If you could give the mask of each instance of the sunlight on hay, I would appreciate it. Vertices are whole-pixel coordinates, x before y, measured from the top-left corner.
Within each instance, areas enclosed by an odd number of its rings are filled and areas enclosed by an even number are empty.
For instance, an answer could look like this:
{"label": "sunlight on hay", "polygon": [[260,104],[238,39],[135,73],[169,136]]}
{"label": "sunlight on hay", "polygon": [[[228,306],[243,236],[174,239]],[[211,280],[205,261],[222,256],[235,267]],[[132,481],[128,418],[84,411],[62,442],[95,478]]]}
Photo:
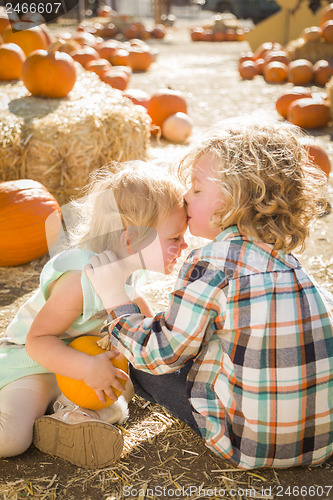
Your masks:
{"label": "sunlight on hay", "polygon": [[121,92],[103,83],[94,73],[85,71],[77,67],[78,78],[73,90],[66,99],[47,99],[30,96],[22,82],[0,84],[0,177],[2,181],[21,178],[31,178],[44,184],[60,203],[77,194],[77,189],[86,183],[89,173],[93,170],[102,166],[111,160],[123,161],[146,158],[150,137],[149,120],[146,112],[128,99],[123,97]]}

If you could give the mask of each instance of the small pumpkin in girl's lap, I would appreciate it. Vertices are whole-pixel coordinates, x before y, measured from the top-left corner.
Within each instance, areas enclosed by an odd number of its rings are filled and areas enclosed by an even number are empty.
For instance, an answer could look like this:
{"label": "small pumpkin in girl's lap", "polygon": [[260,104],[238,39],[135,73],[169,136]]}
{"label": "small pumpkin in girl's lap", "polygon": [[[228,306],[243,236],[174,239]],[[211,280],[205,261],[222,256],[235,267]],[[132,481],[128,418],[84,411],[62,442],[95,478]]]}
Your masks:
{"label": "small pumpkin in girl's lap", "polygon": [[[59,388],[64,395],[71,401],[81,407],[93,410],[99,410],[110,406],[114,401],[106,396],[106,402],[104,405],[98,398],[96,392],[83,381],[57,374],[56,376]],[[96,343],[101,337],[89,335],[76,338],[69,345],[69,346],[81,352],[94,356],[106,352]],[[114,366],[128,373],[128,361],[121,353],[110,361]],[[120,396],[121,392],[113,388],[113,391],[118,398]],[[119,379],[118,379],[125,387],[126,381]]]}

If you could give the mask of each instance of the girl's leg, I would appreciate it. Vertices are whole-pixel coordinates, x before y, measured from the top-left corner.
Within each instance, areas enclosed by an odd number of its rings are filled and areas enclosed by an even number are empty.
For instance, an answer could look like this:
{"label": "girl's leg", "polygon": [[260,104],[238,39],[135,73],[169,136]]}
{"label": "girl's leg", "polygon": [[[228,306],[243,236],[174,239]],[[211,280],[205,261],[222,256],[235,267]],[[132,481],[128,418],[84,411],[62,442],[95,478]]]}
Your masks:
{"label": "girl's leg", "polygon": [[24,377],[13,382],[5,386],[0,392],[0,457],[9,457],[19,455],[28,449],[32,442],[34,421],[39,417],[45,414],[46,409],[56,398],[59,393],[59,389],[54,374],[39,374]]}
{"label": "girl's leg", "polygon": [[200,431],[193,415],[193,410],[188,398],[187,389],[187,375],[194,361],[190,360],[176,372],[163,375],[154,375],[134,368],[130,365],[130,374],[136,394],[153,403],[157,403],[169,410],[173,415],[186,423],[190,427],[201,437]]}

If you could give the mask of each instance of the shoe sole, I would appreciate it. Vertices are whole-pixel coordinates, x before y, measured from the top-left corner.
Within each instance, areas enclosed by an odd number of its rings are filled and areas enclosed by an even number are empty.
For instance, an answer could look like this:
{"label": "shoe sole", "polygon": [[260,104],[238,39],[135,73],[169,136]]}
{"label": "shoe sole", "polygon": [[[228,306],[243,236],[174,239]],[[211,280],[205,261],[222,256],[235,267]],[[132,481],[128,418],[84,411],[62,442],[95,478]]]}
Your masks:
{"label": "shoe sole", "polygon": [[41,451],[50,455],[64,459],[79,467],[86,468],[104,468],[110,465],[120,458],[123,448],[123,437],[121,431],[113,425],[98,421],[91,421],[75,424],[67,424],[55,419],[51,417],[45,416],[37,419],[34,425],[33,444]]}

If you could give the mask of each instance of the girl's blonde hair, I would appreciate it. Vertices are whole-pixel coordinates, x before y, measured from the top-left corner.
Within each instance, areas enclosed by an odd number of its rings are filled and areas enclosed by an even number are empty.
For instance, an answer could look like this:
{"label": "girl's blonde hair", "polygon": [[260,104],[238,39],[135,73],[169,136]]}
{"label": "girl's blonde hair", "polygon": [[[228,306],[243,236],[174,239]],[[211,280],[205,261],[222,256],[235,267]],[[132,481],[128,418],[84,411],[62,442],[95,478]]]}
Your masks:
{"label": "girl's blonde hair", "polygon": [[85,196],[73,203],[79,219],[69,231],[70,245],[89,249],[97,253],[110,249],[116,252],[119,248],[120,232],[134,226],[139,240],[143,240],[156,225],[159,220],[170,214],[173,210],[184,206],[183,197],[183,189],[180,183],[167,174],[141,161],[133,161],[131,162],[119,163],[113,162],[91,174],[89,183],[85,190]]}
{"label": "girl's blonde hair", "polygon": [[208,154],[218,160],[219,166],[215,179],[220,185],[223,197],[223,205],[213,216],[212,223],[222,230],[236,224],[241,232],[273,245],[275,249],[289,252],[297,248],[303,251],[311,219],[322,211],[325,203],[321,195],[322,188],[326,182],[326,177],[319,169],[309,163],[301,140],[302,134],[299,128],[288,124],[271,122],[266,124],[231,122],[217,135],[213,136],[191,152],[181,161],[179,168],[180,178],[186,181],[192,167],[199,158]]}

